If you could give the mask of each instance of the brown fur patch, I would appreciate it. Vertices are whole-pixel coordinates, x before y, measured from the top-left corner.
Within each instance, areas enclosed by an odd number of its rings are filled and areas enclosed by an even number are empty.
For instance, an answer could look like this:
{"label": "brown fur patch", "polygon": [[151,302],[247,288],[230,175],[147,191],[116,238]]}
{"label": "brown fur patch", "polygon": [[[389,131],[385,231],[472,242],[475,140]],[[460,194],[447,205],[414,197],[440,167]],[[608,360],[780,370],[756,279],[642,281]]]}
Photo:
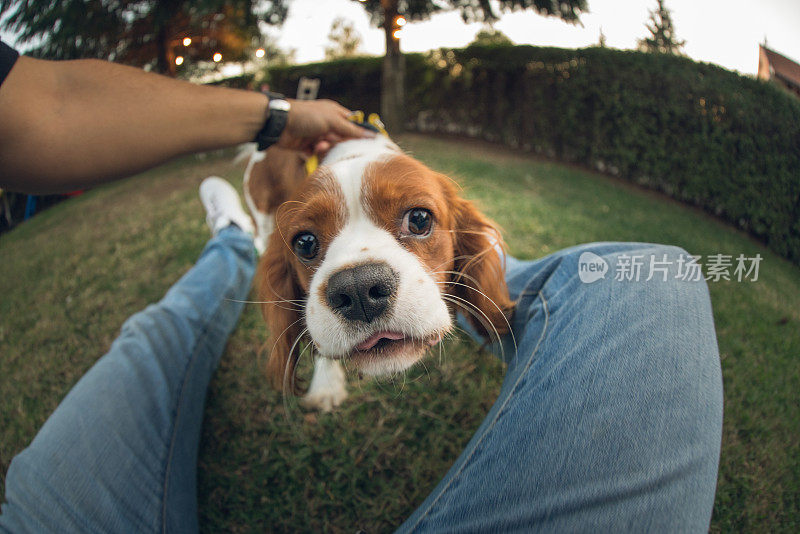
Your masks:
{"label": "brown fur patch", "polygon": [[[452,187],[448,178],[432,171],[416,160],[403,154],[384,162],[374,163],[368,166],[365,172],[362,195],[362,202],[370,218],[379,226],[395,236],[399,243],[420,258],[424,265],[434,273],[434,278],[441,281],[447,279],[447,275],[440,271],[452,270],[453,244],[451,231],[454,222],[447,201],[449,194],[448,188]],[[432,232],[428,237],[402,236],[400,230],[404,214],[414,208],[422,208],[430,211],[434,219]]]}
{"label": "brown fur patch", "polygon": [[[334,179],[327,169],[321,167],[304,181],[294,195],[276,211],[276,228],[273,238],[277,233],[286,247],[296,268],[301,285],[307,292],[311,274],[323,259],[329,244],[336,237],[346,221],[345,201]],[[292,249],[292,241],[295,236],[306,231],[317,236],[319,246],[317,255],[311,262],[303,262],[296,257]]]}
{"label": "brown fur patch", "polygon": [[[345,222],[344,200],[333,178],[323,167],[304,179],[297,188],[287,193],[288,199],[276,209],[275,216],[276,226],[257,270],[260,299],[265,302],[304,299],[307,294],[312,274],[324,257],[327,246]],[[304,328],[298,304],[278,303],[262,304],[262,312],[270,333],[270,338],[267,345],[270,350],[267,366],[267,373],[271,383],[278,390],[289,390],[296,393],[299,387],[291,381],[286,382],[285,378],[294,376],[296,354],[290,354],[292,345]],[[320,247],[317,257],[309,263],[301,262],[293,252],[292,239],[301,232],[314,233],[319,240]]]}
{"label": "brown fur patch", "polygon": [[305,163],[307,158],[303,153],[274,145],[266,150],[264,159],[254,164],[250,169],[250,177],[248,183],[248,192],[258,210],[266,214],[273,214],[281,204],[288,200],[297,187],[306,179]]}

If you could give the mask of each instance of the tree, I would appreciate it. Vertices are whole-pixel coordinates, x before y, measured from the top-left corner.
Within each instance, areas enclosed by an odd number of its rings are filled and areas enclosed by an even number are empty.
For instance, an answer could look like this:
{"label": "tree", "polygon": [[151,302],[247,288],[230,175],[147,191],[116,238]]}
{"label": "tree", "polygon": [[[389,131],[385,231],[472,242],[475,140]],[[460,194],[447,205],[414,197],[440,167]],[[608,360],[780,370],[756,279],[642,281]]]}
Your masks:
{"label": "tree", "polygon": [[606,36],[603,31],[602,26],[600,27],[598,44],[597,46],[601,48],[606,48],[607,46],[607,41]]}
{"label": "tree", "polygon": [[325,56],[327,60],[350,57],[352,57],[356,55],[361,44],[361,35],[356,31],[355,26],[352,22],[340,17],[333,21],[328,38],[332,45],[325,48]]}
{"label": "tree", "polygon": [[670,10],[666,8],[664,0],[657,0],[658,4],[656,11],[650,11],[649,22],[645,24],[651,35],[638,41],[639,50],[647,52],[665,53],[679,55],[682,53],[681,48],[685,45],[686,41],[676,39],[675,32]]}
{"label": "tree", "polygon": [[260,39],[259,22],[278,25],[284,21],[287,13],[286,0],[272,0],[266,3],[253,0],[204,0],[193,2],[185,0],[71,0],[40,2],[33,0],[0,0],[0,10],[10,31],[19,33],[19,41],[34,45],[26,53],[48,59],[100,58],[152,69],[175,76],[177,56],[183,60],[211,60],[217,52],[225,59],[242,59],[246,53],[258,47]]}
{"label": "tree", "polygon": [[400,48],[401,27],[407,22],[425,20],[435,13],[454,10],[459,10],[464,21],[492,23],[499,19],[495,6],[502,12],[532,9],[542,15],[558,17],[568,22],[574,23],[579,21],[579,15],[587,9],[587,0],[498,0],[494,3],[487,0],[357,0],[367,10],[374,25],[384,28],[386,50],[383,65],[381,104],[381,114],[388,128],[395,132],[403,129],[402,112],[404,105],[404,63]]}
{"label": "tree", "polygon": [[262,35],[261,48],[265,50],[264,59],[265,64],[271,66],[285,66],[295,63],[297,50],[296,48],[283,48],[278,44],[278,40],[276,36],[266,33]]}
{"label": "tree", "polygon": [[471,46],[475,45],[484,46],[513,46],[514,44],[510,38],[502,32],[491,27],[485,27],[477,33],[473,41],[468,45]]}

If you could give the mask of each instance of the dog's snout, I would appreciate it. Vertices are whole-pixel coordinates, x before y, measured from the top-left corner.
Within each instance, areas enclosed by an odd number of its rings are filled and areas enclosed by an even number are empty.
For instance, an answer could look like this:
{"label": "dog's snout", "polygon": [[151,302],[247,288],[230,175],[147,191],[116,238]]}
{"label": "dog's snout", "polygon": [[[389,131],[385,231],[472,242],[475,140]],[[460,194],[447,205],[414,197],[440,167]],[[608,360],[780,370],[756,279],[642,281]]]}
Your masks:
{"label": "dog's snout", "polygon": [[390,266],[384,263],[369,263],[341,270],[330,277],[326,293],[328,303],[333,310],[339,313],[347,319],[361,321],[369,323],[387,311],[394,299],[398,283],[398,275]]}

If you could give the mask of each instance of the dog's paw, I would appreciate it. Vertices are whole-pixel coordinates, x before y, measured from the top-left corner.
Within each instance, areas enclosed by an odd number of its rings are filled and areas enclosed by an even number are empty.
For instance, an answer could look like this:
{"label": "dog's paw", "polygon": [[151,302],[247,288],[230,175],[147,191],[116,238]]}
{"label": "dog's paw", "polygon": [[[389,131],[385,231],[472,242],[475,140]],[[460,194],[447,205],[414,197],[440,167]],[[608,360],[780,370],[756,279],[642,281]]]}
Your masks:
{"label": "dog's paw", "polygon": [[325,358],[318,358],[315,363],[314,371],[309,389],[305,396],[299,402],[306,408],[327,412],[331,411],[342,403],[347,397],[346,378],[340,362]]}
{"label": "dog's paw", "polygon": [[320,392],[313,394],[308,394],[301,398],[300,401],[301,405],[308,409],[312,409],[324,412],[330,412],[344,401],[348,396],[346,389],[343,388],[339,391]]}

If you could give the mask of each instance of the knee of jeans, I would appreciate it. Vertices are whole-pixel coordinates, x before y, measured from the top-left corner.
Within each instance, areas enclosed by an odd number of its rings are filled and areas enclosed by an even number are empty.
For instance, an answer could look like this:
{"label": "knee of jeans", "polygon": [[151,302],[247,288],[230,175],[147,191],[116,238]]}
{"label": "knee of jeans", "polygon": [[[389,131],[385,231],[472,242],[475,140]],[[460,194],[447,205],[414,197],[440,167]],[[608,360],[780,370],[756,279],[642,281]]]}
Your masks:
{"label": "knee of jeans", "polygon": [[551,297],[559,293],[568,295],[551,303],[555,306],[566,307],[575,312],[589,307],[594,314],[606,310],[613,315],[626,320],[649,315],[654,318],[671,316],[683,322],[694,321],[713,325],[708,287],[699,264],[691,254],[681,247],[670,245],[639,243],[596,243],[573,248],[545,285],[544,292]]}
{"label": "knee of jeans", "polygon": [[177,317],[157,304],[154,304],[128,318],[123,324],[117,341],[134,342],[144,348],[154,349],[156,347],[161,347],[166,351],[172,350],[173,347],[185,346],[192,343],[191,319]]}
{"label": "knee of jeans", "polygon": [[[654,244],[617,254],[612,259],[616,261],[615,271],[608,283],[617,285],[612,292],[618,305],[628,308],[621,314],[629,319],[648,316],[652,319],[651,326],[671,331],[685,340],[692,339],[700,352],[716,354],[716,338],[711,303],[708,286],[700,266],[691,254],[681,247],[670,245]],[[635,258],[641,258],[641,271],[630,277],[620,276],[620,262],[626,262]]]}
{"label": "knee of jeans", "polygon": [[[681,247],[672,245],[654,244],[644,246],[639,250],[623,253],[616,256],[616,263],[613,278],[616,283],[632,283],[640,285],[643,291],[659,302],[670,302],[675,295],[679,295],[679,304],[688,305],[701,305],[709,302],[709,292],[707,283],[697,256],[691,254]],[[636,267],[637,260],[641,263]]]}
{"label": "knee of jeans", "polygon": [[[664,245],[658,244],[651,247],[652,251],[644,255],[649,278],[670,280],[674,283],[688,284],[690,288],[708,295],[708,286],[699,261],[699,256],[693,255],[681,247],[673,245]],[[666,269],[666,276],[662,276],[660,269]]]}
{"label": "knee of jeans", "polygon": [[575,248],[573,254],[578,263],[578,276],[582,282],[591,283],[599,278],[622,283],[661,282],[655,289],[669,290],[672,285],[678,283],[686,283],[696,290],[707,292],[707,285],[697,256],[691,254],[681,247],[673,245],[642,243],[594,243]]}

